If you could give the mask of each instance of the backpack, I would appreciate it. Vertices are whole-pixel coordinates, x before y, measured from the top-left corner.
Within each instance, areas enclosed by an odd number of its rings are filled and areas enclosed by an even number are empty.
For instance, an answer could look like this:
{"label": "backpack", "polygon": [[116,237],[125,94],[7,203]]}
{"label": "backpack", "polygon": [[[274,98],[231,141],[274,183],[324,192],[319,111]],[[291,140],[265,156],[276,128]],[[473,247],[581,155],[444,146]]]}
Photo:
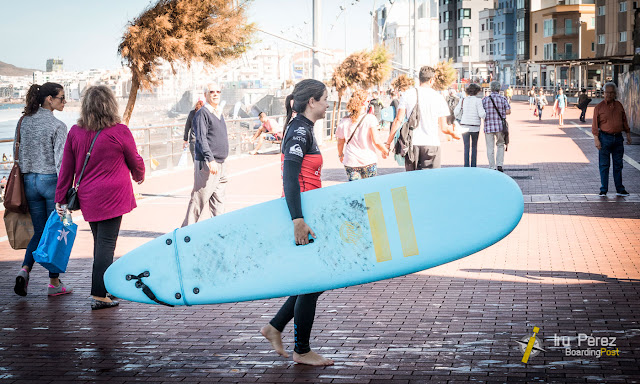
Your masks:
{"label": "backpack", "polygon": [[421,119],[419,104],[419,93],[416,87],[416,104],[408,119],[401,128],[394,150],[395,153],[403,157],[407,157],[409,162],[413,162],[415,159],[412,143],[413,130],[418,127]]}

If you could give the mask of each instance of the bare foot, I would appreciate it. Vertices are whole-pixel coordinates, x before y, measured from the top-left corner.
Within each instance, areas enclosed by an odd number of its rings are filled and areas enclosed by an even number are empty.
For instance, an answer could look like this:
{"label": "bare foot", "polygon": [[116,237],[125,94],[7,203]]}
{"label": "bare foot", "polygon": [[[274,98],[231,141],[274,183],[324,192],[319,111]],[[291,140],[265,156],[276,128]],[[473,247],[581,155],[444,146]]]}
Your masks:
{"label": "bare foot", "polygon": [[266,324],[259,332],[270,342],[276,353],[288,359],[289,355],[285,350],[282,343],[282,334],[275,328],[270,324]]}
{"label": "bare foot", "polygon": [[334,364],[333,360],[324,357],[312,351],[309,352],[304,354],[299,354],[294,351],[293,358],[294,362],[301,364],[304,364],[314,366],[329,366]]}

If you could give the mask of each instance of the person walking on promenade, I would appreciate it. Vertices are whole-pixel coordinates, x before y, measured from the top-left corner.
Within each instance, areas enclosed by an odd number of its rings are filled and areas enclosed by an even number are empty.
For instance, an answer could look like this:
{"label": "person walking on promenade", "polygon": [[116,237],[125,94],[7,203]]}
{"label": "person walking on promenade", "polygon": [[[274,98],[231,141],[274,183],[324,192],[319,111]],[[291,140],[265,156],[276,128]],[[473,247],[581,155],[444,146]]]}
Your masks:
{"label": "person walking on promenade", "polygon": [[388,152],[394,139],[396,132],[404,122],[405,116],[410,116],[414,108],[419,107],[421,119],[418,126],[413,132],[412,142],[414,158],[413,162],[409,161],[409,155],[405,156],[405,170],[410,171],[434,168],[440,168],[441,158],[439,131],[454,138],[459,139],[453,131],[453,127],[447,123],[447,118],[450,114],[450,110],[443,96],[432,88],[435,81],[435,69],[429,66],[423,66],[419,72],[419,79],[420,85],[411,90],[405,91],[400,100],[399,106],[386,143]]}
{"label": "person walking on promenade", "polygon": [[188,116],[185,124],[185,128],[183,140],[184,140],[183,148],[186,148],[188,145],[192,158],[192,160],[195,161],[194,152],[195,154],[195,134],[192,128],[192,123],[196,112],[204,105],[203,101],[199,100],[195,105],[193,110],[191,110]]}
{"label": "person walking on promenade", "polygon": [[266,139],[270,141],[278,141],[282,140],[282,129],[275,119],[268,117],[265,112],[260,112],[258,117],[262,124],[250,140],[251,143],[254,143],[257,138],[259,140],[257,145],[254,150],[249,153],[252,155],[256,155],[263,144],[263,141]]}
{"label": "person walking on promenade", "polygon": [[[285,103],[287,114],[282,150],[282,171],[284,196],[292,219],[294,240],[297,245],[305,245],[309,243],[309,236],[316,237],[312,229],[305,223],[301,205],[301,192],[321,188],[321,171],[323,159],[313,133],[313,128],[316,121],[325,117],[328,107],[326,86],[321,82],[309,78],[298,83],[291,94],[286,99]],[[259,331],[270,342],[276,352],[283,357],[289,357],[282,344],[282,332],[290,320],[294,319],[295,339],[293,358],[296,363],[318,366],[333,365],[333,361],[311,350],[309,343],[311,331],[315,315],[317,301],[322,292],[318,292],[289,297],[272,320]],[[298,113],[292,120],[293,111]]]}
{"label": "person walking on promenade", "polygon": [[513,94],[513,90],[510,85],[509,85],[507,89],[505,91],[505,96],[509,104],[511,103],[512,98]]}
{"label": "person walking on promenade", "polygon": [[[53,115],[53,110],[63,111],[66,102],[64,90],[60,84],[47,82],[41,85],[34,84],[30,87],[26,96],[26,105],[16,133],[15,140],[19,142],[18,153],[14,153],[14,158],[19,159],[20,168],[24,178],[24,189],[34,230],[34,234],[27,247],[21,270],[17,275],[14,291],[17,295],[26,296],[29,280],[29,275],[35,262],[33,255],[40,241],[48,218],[55,208],[54,198],[62,161],[65,143],[67,136],[67,126]],[[72,289],[61,282],[58,273],[49,273],[49,283],[47,291],[49,296],[71,293]]]}
{"label": "person walking on promenade", "polygon": [[219,107],[221,90],[219,84],[211,83],[205,87],[205,105],[195,115],[193,121],[193,128],[196,136],[194,170],[194,184],[184,221],[182,227],[198,222],[204,208],[207,203],[213,217],[224,213],[224,198],[227,181],[227,167],[225,161],[229,153],[229,145],[226,122]]}
{"label": "person walking on promenade", "polygon": [[366,103],[367,95],[365,91],[361,90],[357,90],[352,94],[347,106],[347,110],[351,113],[341,120],[337,128],[336,134],[338,141],[337,145],[339,158],[345,168],[349,181],[357,180],[370,177],[377,175],[377,156],[376,149],[381,152],[383,159],[387,157],[386,147],[378,140],[378,122],[374,115],[366,113]]}
{"label": "person walking on promenade", "polygon": [[545,94],[544,96],[544,92],[543,88],[540,88],[538,96],[536,98],[536,107],[538,111],[539,122],[542,118],[542,112],[544,108],[548,103]]}
{"label": "person walking on promenade", "polygon": [[528,93],[529,99],[529,110],[530,110],[537,107],[535,102],[536,100],[536,96],[535,87],[532,87],[531,90],[530,89]]}
{"label": "person walking on promenade", "polygon": [[384,107],[383,103],[379,100],[379,91],[372,91],[372,98],[369,103],[368,113],[374,115],[378,123],[377,129],[380,129],[382,124],[382,119],[381,112]]}
{"label": "person walking on promenade", "polygon": [[606,196],[608,189],[610,161],[613,160],[613,178],[618,196],[630,196],[622,183],[622,174],[624,150],[624,143],[622,132],[626,132],[627,142],[629,145],[632,143],[630,131],[625,111],[623,106],[617,99],[617,87],[613,82],[609,82],[604,85],[604,100],[595,106],[592,122],[592,133],[595,141],[595,145],[599,152],[599,167],[601,183],[599,196]]}
{"label": "person walking on promenade", "polygon": [[[486,116],[484,124],[484,129],[487,151],[487,155],[490,168],[503,172],[505,145],[505,138],[503,130],[502,118],[504,118],[511,113],[511,108],[506,98],[499,94],[501,84],[497,80],[490,83],[491,94],[483,98],[482,103],[486,112]],[[497,154],[494,148],[497,146]]]}
{"label": "person walking on promenade", "polygon": [[567,103],[567,98],[562,88],[560,88],[557,95],[555,99],[553,111],[558,115],[559,121],[559,126],[563,126],[564,118],[564,114],[568,101]]}
{"label": "person walking on promenade", "polygon": [[586,122],[586,111],[590,102],[593,100],[589,98],[588,97],[586,93],[586,89],[583,88],[579,96],[578,101],[577,107],[581,110],[580,121],[582,122]]}
{"label": "person walking on promenade", "polygon": [[145,179],[145,166],[142,157],[138,154],[135,141],[131,132],[127,126],[120,123],[118,104],[112,91],[106,86],[91,86],[83,94],[79,121],[70,130],[64,149],[60,174],[55,193],[56,209],[61,216],[66,212],[63,205],[67,203],[67,191],[80,179],[77,196],[84,219],[89,223],[94,240],[94,245],[91,290],[91,309],[96,310],[118,306],[118,301],[112,300],[105,287],[103,277],[108,267],[112,264],[117,240],[123,215],[137,207],[130,178],[141,184]]}
{"label": "person walking on promenade", "polygon": [[[481,90],[481,86],[471,82],[465,90],[467,97],[461,99],[460,103],[456,107],[454,111],[455,116],[459,118],[460,124],[465,131],[462,135],[464,146],[464,167],[476,167],[477,161],[477,145],[481,123],[481,119],[486,118],[486,112],[483,106],[482,99],[476,96]],[[470,146],[471,148],[471,159],[470,156]]]}

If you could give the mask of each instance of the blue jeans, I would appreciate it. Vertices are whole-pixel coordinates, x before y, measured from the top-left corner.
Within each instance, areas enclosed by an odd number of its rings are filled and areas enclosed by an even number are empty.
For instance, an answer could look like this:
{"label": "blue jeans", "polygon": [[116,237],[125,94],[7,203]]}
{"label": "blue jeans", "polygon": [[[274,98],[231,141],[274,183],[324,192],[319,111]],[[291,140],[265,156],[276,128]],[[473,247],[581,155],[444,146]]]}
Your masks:
{"label": "blue jeans", "polygon": [[[462,134],[463,141],[464,145],[464,167],[476,167],[477,159],[477,147],[479,132],[467,132]],[[469,157],[470,147],[471,149],[471,159],[469,162]],[[469,142],[471,138],[471,143]]]}
{"label": "blue jeans", "polygon": [[625,191],[625,188],[622,183],[622,175],[624,148],[624,142],[622,134],[613,135],[602,132],[599,132],[599,139],[602,147],[599,151],[599,167],[601,182],[601,186],[600,191],[606,193],[608,191],[610,160],[612,159],[613,163],[613,177],[617,192],[619,193]]}
{"label": "blue jeans", "polygon": [[[36,249],[40,241],[46,223],[48,218],[55,208],[55,202],[54,202],[57,180],[57,174],[48,174],[28,173],[24,175],[24,181],[25,193],[34,229],[34,234],[28,245],[22,265],[32,268],[35,263],[33,253]],[[57,278],[60,274],[49,272],[49,278]]]}

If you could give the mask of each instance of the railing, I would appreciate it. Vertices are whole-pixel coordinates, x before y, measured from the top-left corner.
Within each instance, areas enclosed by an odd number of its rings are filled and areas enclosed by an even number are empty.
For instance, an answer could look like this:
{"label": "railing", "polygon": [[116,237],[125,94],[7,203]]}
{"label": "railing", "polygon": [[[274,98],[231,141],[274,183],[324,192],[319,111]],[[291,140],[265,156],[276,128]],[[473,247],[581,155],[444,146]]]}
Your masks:
{"label": "railing", "polygon": [[[171,169],[177,166],[183,151],[184,123],[179,124],[136,128],[132,126],[131,131],[136,142],[138,151],[142,157],[148,170],[152,171],[164,169]],[[255,132],[255,128],[260,125],[257,117],[253,118],[233,119],[225,120],[227,127],[229,142],[229,156],[239,155],[250,151],[254,146],[248,140]],[[323,140],[331,137],[331,117],[335,116],[330,108],[326,113],[322,135]],[[12,161],[0,162],[0,170],[4,169],[8,173],[13,163]],[[339,110],[335,112],[339,119],[346,115],[346,110]],[[12,138],[0,139],[0,143],[14,143]],[[284,115],[277,115],[270,118],[284,119]]]}

